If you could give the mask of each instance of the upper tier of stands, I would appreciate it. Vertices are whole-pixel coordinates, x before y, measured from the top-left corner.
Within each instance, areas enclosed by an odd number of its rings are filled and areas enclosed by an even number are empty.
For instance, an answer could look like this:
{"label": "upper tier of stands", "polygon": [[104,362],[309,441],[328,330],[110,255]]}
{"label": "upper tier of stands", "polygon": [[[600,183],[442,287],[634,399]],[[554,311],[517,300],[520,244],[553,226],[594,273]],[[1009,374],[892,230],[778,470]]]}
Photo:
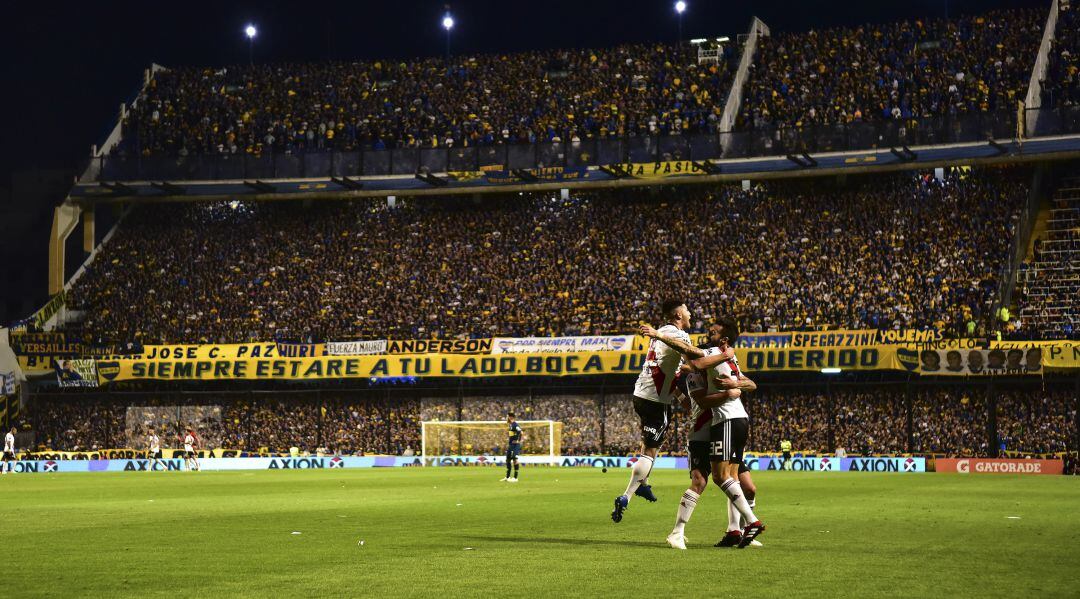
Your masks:
{"label": "upper tier of stands", "polygon": [[[914,20],[776,34],[760,39],[744,86],[736,129],[723,132],[720,124],[741,49],[729,43],[718,62],[701,62],[693,45],[635,44],[602,49],[553,50],[453,57],[448,66],[444,58],[167,69],[155,73],[124,121],[122,141],[107,159],[102,177],[114,180],[175,178],[175,173],[203,173],[198,178],[236,178],[266,171],[266,165],[192,166],[180,169],[153,161],[163,158],[196,162],[222,156],[297,155],[333,151],[344,154],[335,164],[312,164],[304,176],[410,173],[425,165],[435,170],[472,170],[485,165],[517,165],[510,168],[730,157],[972,141],[1014,136],[1018,101],[1025,100],[1047,17],[1045,8],[991,12],[949,19]],[[1076,9],[1063,10],[1043,87],[1047,107],[1076,107]],[[369,152],[395,148],[413,150],[439,148],[452,150],[436,157],[405,153],[401,164]],[[1080,110],[1040,121],[1040,126],[1068,130],[1080,125]],[[519,145],[534,148],[519,156],[505,148]]]}
{"label": "upper tier of stands", "polygon": [[506,55],[481,55],[453,57],[449,70],[443,58],[316,64],[293,64],[174,69],[159,72],[146,88],[124,125],[124,140],[117,151],[134,155],[224,154],[485,145],[579,140],[583,138],[715,132],[732,81],[731,60],[699,65],[695,47],[640,43],[603,49],[537,51]]}

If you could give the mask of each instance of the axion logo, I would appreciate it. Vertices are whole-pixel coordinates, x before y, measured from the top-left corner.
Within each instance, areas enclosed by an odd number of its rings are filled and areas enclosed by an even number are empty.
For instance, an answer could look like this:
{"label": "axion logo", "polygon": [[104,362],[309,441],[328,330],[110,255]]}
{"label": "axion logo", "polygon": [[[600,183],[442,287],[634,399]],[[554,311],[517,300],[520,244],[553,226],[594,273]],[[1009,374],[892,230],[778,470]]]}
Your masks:
{"label": "axion logo", "polygon": [[627,467],[631,467],[631,469],[638,460],[638,457],[632,457],[627,459]]}
{"label": "axion logo", "polygon": [[333,457],[329,462],[329,468],[343,468],[343,462],[342,458],[338,457]]}
{"label": "axion logo", "polygon": [[958,461],[956,465],[956,471],[959,473],[970,473],[970,463],[968,459],[964,459]]}
{"label": "axion logo", "polygon": [[45,462],[44,467],[44,472],[58,472],[58,464],[54,461],[50,460]]}
{"label": "axion logo", "polygon": [[823,471],[829,470],[830,472],[832,469],[832,464],[829,458],[822,458],[820,464],[820,469]]}
{"label": "axion logo", "polygon": [[909,456],[904,463],[904,472],[916,472],[916,463],[914,459]]}

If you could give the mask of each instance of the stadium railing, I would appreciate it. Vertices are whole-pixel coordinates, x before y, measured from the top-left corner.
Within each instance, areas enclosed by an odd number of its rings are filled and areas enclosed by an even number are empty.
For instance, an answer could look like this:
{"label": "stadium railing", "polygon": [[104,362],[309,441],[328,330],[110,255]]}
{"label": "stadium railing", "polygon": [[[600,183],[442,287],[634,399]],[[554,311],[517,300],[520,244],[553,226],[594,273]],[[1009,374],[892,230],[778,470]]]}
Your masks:
{"label": "stadium railing", "polygon": [[[561,167],[574,168],[615,164],[753,157],[799,153],[839,152],[896,147],[984,141],[990,138],[1007,139],[1016,137],[1017,114],[1004,112],[912,119],[796,127],[769,126],[731,132],[646,136],[462,147],[401,148],[373,150],[218,155],[158,156],[128,156],[116,154],[91,158],[97,168],[89,170],[101,181],[194,180],[242,180],[412,175],[418,172],[467,172]],[[1080,133],[1080,106],[1060,109],[1028,109],[1026,119],[1035,119],[1036,136]]]}
{"label": "stadium railing", "polygon": [[1067,106],[1054,108],[1035,108],[1027,109],[1025,117],[1030,128],[1034,133],[1033,137],[1043,137],[1048,136],[1080,133],[1080,106]]}

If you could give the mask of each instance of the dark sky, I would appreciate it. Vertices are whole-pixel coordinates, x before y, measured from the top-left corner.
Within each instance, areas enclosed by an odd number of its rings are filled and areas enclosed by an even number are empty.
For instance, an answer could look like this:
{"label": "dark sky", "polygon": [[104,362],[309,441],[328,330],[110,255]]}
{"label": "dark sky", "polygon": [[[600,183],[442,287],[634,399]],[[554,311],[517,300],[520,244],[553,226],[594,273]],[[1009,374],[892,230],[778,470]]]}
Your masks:
{"label": "dark sky", "polygon": [[[69,168],[74,175],[76,165],[88,156],[91,144],[100,143],[114,124],[120,103],[133,99],[148,65],[224,65],[247,62],[248,46],[242,32],[248,21],[258,25],[254,56],[260,62],[312,61],[328,59],[395,58],[444,54],[445,38],[440,24],[445,2],[420,0],[330,2],[292,1],[237,2],[194,0],[167,2],[120,0],[60,2],[32,1],[6,3],[3,35],[4,113],[0,187],[7,188],[13,172],[39,168]],[[625,42],[675,40],[678,32],[673,0],[547,0],[538,2],[473,0],[450,3],[456,22],[451,45],[454,53],[502,52],[555,47],[601,47]],[[882,0],[798,2],[769,0],[743,1],[687,0],[689,7],[683,18],[683,38],[745,33],[754,14],[779,32],[912,18],[953,16],[1005,7],[1049,7],[1049,0]],[[58,196],[28,209],[35,213],[32,221],[0,231],[0,257],[8,271],[0,275],[0,321],[9,321],[44,301],[49,213],[63,198]],[[14,197],[13,202],[27,207],[27,198]]]}

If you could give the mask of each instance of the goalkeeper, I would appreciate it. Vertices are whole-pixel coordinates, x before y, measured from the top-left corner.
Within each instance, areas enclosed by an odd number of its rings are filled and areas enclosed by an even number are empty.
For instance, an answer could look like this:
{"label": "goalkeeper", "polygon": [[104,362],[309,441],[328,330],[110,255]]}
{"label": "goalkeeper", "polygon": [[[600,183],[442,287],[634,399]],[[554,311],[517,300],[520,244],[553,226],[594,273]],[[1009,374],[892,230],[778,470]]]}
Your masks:
{"label": "goalkeeper", "polygon": [[[501,480],[507,482],[518,482],[519,463],[518,456],[521,451],[522,429],[515,419],[515,416],[513,412],[507,414],[508,432],[508,440],[506,458],[506,476]],[[511,466],[513,469],[513,476],[511,476]]]}

